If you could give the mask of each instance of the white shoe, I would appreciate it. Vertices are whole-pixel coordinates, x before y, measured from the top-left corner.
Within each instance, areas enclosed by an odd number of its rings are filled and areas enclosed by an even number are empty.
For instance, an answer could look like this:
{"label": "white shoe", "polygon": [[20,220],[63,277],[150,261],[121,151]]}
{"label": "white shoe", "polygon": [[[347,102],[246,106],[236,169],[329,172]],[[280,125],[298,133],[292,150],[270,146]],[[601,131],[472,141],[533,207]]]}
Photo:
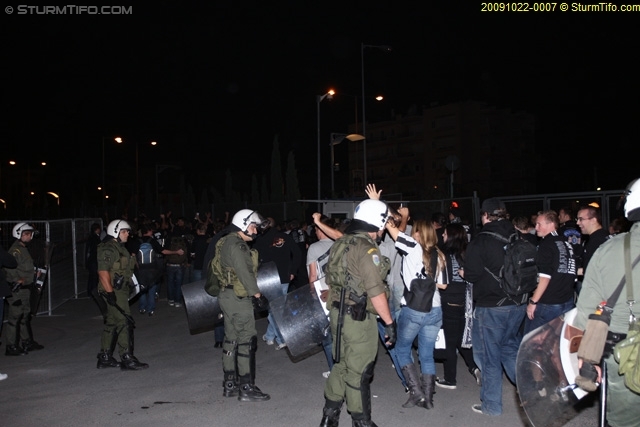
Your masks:
{"label": "white shoe", "polygon": [[276,344],[274,340],[268,340],[266,337],[266,335],[263,335],[262,340],[269,346]]}
{"label": "white shoe", "polygon": [[280,343],[282,344],[278,344],[275,348],[276,350],[280,350],[286,348],[287,346],[287,344],[285,343]]}
{"label": "white shoe", "polygon": [[0,373],[0,381],[4,380],[8,378],[8,376],[9,375],[5,374]]}
{"label": "white shoe", "polygon": [[322,375],[324,378],[328,378],[330,375],[331,371],[325,371],[327,372],[323,372]]}

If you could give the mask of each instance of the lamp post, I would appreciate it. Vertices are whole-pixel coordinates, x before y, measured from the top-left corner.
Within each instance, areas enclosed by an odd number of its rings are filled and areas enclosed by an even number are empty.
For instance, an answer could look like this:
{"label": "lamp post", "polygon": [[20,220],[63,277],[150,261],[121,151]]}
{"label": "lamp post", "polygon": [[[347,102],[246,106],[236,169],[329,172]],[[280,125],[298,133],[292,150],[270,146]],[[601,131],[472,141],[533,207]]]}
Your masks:
{"label": "lamp post", "polygon": [[321,175],[320,136],[320,104],[325,98],[331,100],[336,91],[330,90],[323,95],[319,95],[316,97],[317,103],[317,200],[319,201],[321,198]]}
{"label": "lamp post", "polygon": [[331,133],[330,136],[331,158],[331,198],[335,198],[334,177],[335,162],[334,157],[334,146],[339,144],[346,139],[352,142],[362,141],[365,140],[364,136],[359,134],[351,134],[335,133]]}
{"label": "lamp post", "polygon": [[361,73],[362,95],[362,115],[363,117],[362,122],[363,134],[365,138],[363,143],[364,161],[364,184],[367,185],[367,167],[366,144],[366,128],[365,105],[365,91],[364,68],[364,52],[365,48],[373,48],[382,50],[388,52],[392,50],[391,46],[385,45],[370,45],[361,43]]}
{"label": "lamp post", "polygon": [[[103,205],[106,197],[105,180],[105,139],[109,139],[111,137],[106,137],[102,136],[102,180],[101,184],[102,188],[102,193]],[[122,143],[122,138],[118,137],[114,137],[113,140],[119,144]]]}

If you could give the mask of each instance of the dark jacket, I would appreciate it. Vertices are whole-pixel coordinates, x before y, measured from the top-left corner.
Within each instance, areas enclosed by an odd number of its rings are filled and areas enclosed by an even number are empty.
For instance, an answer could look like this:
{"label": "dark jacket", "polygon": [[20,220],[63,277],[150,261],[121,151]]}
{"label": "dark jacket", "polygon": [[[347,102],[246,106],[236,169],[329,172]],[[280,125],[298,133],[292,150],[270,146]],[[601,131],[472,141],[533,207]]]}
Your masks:
{"label": "dark jacket", "polygon": [[[498,282],[485,268],[489,269],[492,273],[498,276],[504,263],[504,243],[492,236],[479,232],[472,240],[467,247],[464,271],[464,278],[473,284],[473,298],[476,306],[487,307],[494,307],[507,296],[500,287]],[[507,238],[516,231],[509,220],[487,222],[483,227],[482,231],[490,231],[501,235]],[[514,305],[513,301],[507,299],[501,305]]]}
{"label": "dark jacket", "polygon": [[291,279],[290,275],[296,275],[299,267],[302,261],[302,254],[300,249],[291,236],[272,227],[258,237],[253,245],[254,249],[258,250],[261,265],[266,262],[275,262],[280,276],[281,283],[290,283]]}
{"label": "dark jacket", "polygon": [[10,254],[0,245],[0,303],[4,303],[1,298],[12,295],[11,290],[7,283],[6,278],[6,274],[4,268],[12,269],[17,267],[17,259]]}

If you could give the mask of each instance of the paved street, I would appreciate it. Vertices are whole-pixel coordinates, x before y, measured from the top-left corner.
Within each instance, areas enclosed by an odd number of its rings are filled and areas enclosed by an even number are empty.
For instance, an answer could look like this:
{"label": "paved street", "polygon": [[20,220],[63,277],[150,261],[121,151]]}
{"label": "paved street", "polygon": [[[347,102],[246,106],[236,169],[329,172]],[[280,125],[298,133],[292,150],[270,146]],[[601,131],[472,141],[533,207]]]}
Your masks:
{"label": "paved street", "polygon": [[[46,349],[18,357],[4,356],[4,345],[1,349],[0,371],[10,376],[0,383],[1,424],[7,426],[91,426],[95,425],[144,426],[318,426],[322,412],[324,379],[320,373],[328,369],[322,351],[294,364],[284,350],[278,351],[259,340],[256,384],[272,398],[266,403],[242,403],[222,396],[221,350],[214,348],[213,332],[190,335],[184,308],[168,307],[166,300],[159,300],[155,317],[138,314],[136,305],[131,308],[137,323],[135,331],[136,357],[150,365],[149,370],[130,372],[117,369],[96,370],[102,321],[93,302],[87,298],[66,302],[50,316],[38,316],[33,321],[34,336]],[[473,413],[471,405],[479,402],[479,388],[459,358],[458,388],[454,390],[437,389],[434,398],[435,409],[401,408],[407,398],[387,355],[381,347],[372,384],[373,420],[380,426],[439,426],[514,427],[530,425],[517,402],[515,388],[504,380],[504,414],[498,418]],[[590,405],[566,426],[597,426],[597,405]],[[350,415],[343,409],[340,425],[351,426]],[[257,321],[259,336],[267,329],[266,317]],[[442,365],[437,364],[438,374],[442,374]]]}

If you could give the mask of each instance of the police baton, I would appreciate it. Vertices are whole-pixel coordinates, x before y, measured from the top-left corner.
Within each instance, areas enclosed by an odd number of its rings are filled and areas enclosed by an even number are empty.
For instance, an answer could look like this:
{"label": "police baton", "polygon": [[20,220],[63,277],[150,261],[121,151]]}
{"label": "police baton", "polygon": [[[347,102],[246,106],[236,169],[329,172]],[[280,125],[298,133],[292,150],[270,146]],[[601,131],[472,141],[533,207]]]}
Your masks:
{"label": "police baton", "polygon": [[[132,316],[126,313],[121,307],[116,304],[114,306],[125,318],[132,328],[135,328],[135,322]],[[106,293],[102,291],[99,291],[99,294],[106,299]]]}
{"label": "police baton", "polygon": [[334,348],[334,362],[339,364],[340,360],[340,353],[341,337],[341,333],[344,322],[344,313],[345,297],[346,289],[344,286],[341,288],[339,304],[338,308],[339,312],[336,331],[336,342]]}

